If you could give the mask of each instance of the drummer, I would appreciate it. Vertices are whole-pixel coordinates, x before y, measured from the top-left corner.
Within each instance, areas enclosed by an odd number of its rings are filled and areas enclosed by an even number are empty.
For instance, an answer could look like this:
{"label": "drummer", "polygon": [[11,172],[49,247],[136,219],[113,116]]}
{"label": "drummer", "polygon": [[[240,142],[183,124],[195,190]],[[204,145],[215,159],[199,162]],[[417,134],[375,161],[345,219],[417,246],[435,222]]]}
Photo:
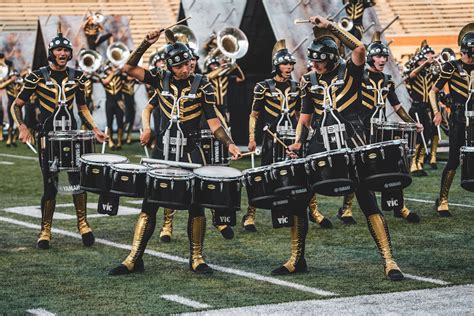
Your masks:
{"label": "drummer", "polygon": [[[311,89],[314,85],[327,87],[333,82],[339,81],[344,83],[337,88],[338,92],[332,107],[342,115],[341,119],[346,122],[350,119],[356,123],[361,120],[360,115],[361,106],[359,100],[359,93],[363,77],[365,60],[365,47],[362,43],[346,31],[340,28],[337,24],[319,16],[309,18],[311,22],[317,26],[313,29],[315,38],[308,49],[308,56],[313,62],[314,71],[304,76],[302,91],[302,112],[297,127],[296,142],[288,148],[293,151],[300,150],[307,138],[312,117],[316,110],[320,112],[323,99],[323,89]],[[390,237],[387,224],[377,204],[375,194],[360,184],[355,194],[361,209],[366,217],[369,230],[377,246],[384,263],[384,272],[386,277],[394,281],[405,278],[393,257]],[[294,244],[300,248],[297,258],[304,258],[304,248],[307,225],[304,225],[305,217],[294,221],[302,224],[296,228],[297,232]],[[358,125],[353,129],[359,133],[355,135],[350,123],[345,123],[346,129],[352,138],[347,141],[351,146],[355,146],[357,141],[363,141],[363,130]],[[283,268],[287,268],[288,273],[303,271],[307,264],[292,261],[293,255]],[[339,40],[352,51],[351,58],[346,64],[339,54]],[[318,143],[317,137],[313,137],[310,142],[315,145],[309,147],[309,153],[321,152],[329,149]]]}
{"label": "drummer", "polygon": [[[167,70],[157,70],[155,75],[143,68],[138,66],[138,62],[147,49],[159,39],[161,31],[153,31],[148,33],[140,45],[130,56],[124,68],[127,74],[146,84],[149,84],[154,87],[159,96],[160,119],[160,128],[162,136],[170,121],[173,105],[171,99],[163,96],[163,92],[173,90],[179,96],[193,88],[193,84],[197,89],[195,98],[186,100],[180,104],[181,110],[179,120],[186,142],[183,157],[181,161],[197,163],[202,163],[202,151],[197,148],[191,137],[192,133],[198,130],[201,116],[205,116],[211,130],[216,138],[227,146],[231,155],[236,158],[240,155],[240,151],[220,123],[215,112],[215,95],[211,84],[200,75],[192,75],[190,63],[192,54],[186,45],[176,41],[172,32],[166,30],[168,43],[166,50],[166,56]],[[144,271],[144,265],[142,257],[148,242],[154,231],[156,224],[156,216],[159,205],[145,199],[136,226],[130,253],[120,265],[110,270],[110,275],[120,275]],[[206,221],[203,208],[194,204],[189,206],[188,231],[188,236],[190,244],[190,253],[189,266],[191,271],[201,274],[209,274],[213,271],[205,262],[202,254]],[[146,144],[149,140],[151,133],[149,122],[153,106],[148,103],[142,115],[143,121],[143,133],[140,140],[142,144]],[[163,137],[158,141],[159,152],[161,160],[168,155],[168,159],[173,160],[175,154],[171,150],[168,154],[164,152]]]}
{"label": "drummer", "polygon": [[[367,113],[363,121],[366,134],[370,136],[370,120],[376,111],[378,102],[378,94],[377,89],[382,93],[383,103],[385,105],[387,98],[393,109],[398,115],[400,119],[407,123],[415,123],[415,122],[408,114],[400,103],[395,91],[395,86],[391,76],[383,72],[389,56],[389,48],[381,41],[379,32],[375,32],[371,42],[367,49],[367,66],[364,72],[364,79],[362,83],[362,88],[361,103],[364,109]],[[352,202],[354,193],[344,197],[343,207],[339,211],[338,216],[343,222],[349,218],[352,218]],[[394,215],[405,219],[409,222],[417,223],[421,220],[416,213],[412,212],[403,204],[402,210],[394,210]],[[423,125],[416,123],[418,133],[423,130]],[[389,91],[380,91],[386,87]],[[385,111],[384,107],[379,111]],[[385,113],[382,118],[385,120]]]}
{"label": "drummer", "polygon": [[[12,107],[11,112],[20,132],[20,140],[24,143],[32,143],[32,135],[22,120],[21,109],[33,93],[37,94],[40,112],[38,136],[39,159],[43,180],[43,194],[41,200],[41,229],[37,243],[38,248],[47,250],[50,246],[52,221],[56,203],[57,189],[54,184],[57,180],[57,174],[50,172],[48,161],[49,146],[46,137],[53,128],[53,117],[58,109],[58,101],[54,97],[59,95],[57,87],[53,85],[48,85],[49,82],[65,83],[62,88],[66,95],[67,103],[67,109],[71,115],[73,130],[77,126],[72,112],[74,98],[78,107],[78,112],[81,119],[86,125],[88,129],[92,130],[99,142],[104,142],[107,136],[97,128],[86,104],[84,93],[87,78],[82,72],[66,66],[68,61],[72,58],[73,49],[70,40],[59,34],[49,42],[48,51],[48,58],[50,65],[39,69],[29,74],[25,79],[24,86]],[[73,199],[76,210],[78,228],[85,246],[90,246],[94,244],[95,239],[87,219],[87,199],[86,192],[73,194]],[[78,184],[79,173],[69,173],[71,184]],[[70,86],[69,82],[73,80],[74,84]],[[68,89],[64,88],[69,85]]]}
{"label": "drummer", "polygon": [[[279,40],[274,46],[272,53],[272,61],[273,69],[271,78],[257,83],[254,89],[254,97],[252,105],[252,109],[249,119],[249,139],[248,150],[255,151],[256,147],[255,132],[258,119],[262,120],[264,125],[268,126],[272,132],[277,133],[279,129],[285,127],[285,119],[290,130],[294,131],[299,117],[301,105],[301,100],[300,95],[301,91],[297,82],[291,79],[291,74],[297,59],[288,50],[285,44],[285,40]],[[284,150],[278,150],[279,144],[274,142],[272,137],[265,133],[263,137],[262,153],[261,164],[262,166],[285,160],[286,156]],[[310,218],[324,228],[332,228],[332,223],[318,211],[316,196],[310,202]],[[247,211],[242,220],[242,224],[245,230],[249,232],[256,232],[256,208],[250,204]],[[283,106],[285,93],[287,94],[288,102],[288,115],[285,115]],[[288,93],[294,95],[289,97]]]}

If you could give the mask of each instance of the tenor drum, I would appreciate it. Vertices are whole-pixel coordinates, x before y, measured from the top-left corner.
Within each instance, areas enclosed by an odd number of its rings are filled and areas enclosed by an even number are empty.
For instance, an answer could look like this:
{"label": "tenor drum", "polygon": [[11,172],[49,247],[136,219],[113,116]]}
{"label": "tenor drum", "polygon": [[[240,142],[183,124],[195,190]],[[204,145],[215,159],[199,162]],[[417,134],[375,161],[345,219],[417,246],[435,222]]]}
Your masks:
{"label": "tenor drum", "polygon": [[92,153],[83,155],[80,159],[80,183],[81,189],[91,192],[100,194],[109,192],[111,186],[110,169],[111,165],[118,163],[124,163],[128,162],[127,157],[113,154],[98,154]]}
{"label": "tenor drum", "polygon": [[374,124],[375,131],[374,132],[374,137],[372,143],[376,143],[394,140],[406,139],[407,143],[408,149],[411,156],[414,152],[416,144],[416,123],[396,122],[378,122]]}
{"label": "tenor drum", "polygon": [[194,189],[194,175],[192,171],[178,168],[163,168],[159,169],[148,170],[146,184],[146,194],[148,201],[156,203],[163,207],[178,210],[184,210],[189,208],[193,201]]}
{"label": "tenor drum", "polygon": [[110,169],[111,184],[111,188],[110,192],[121,196],[125,196],[139,198],[143,198],[145,195],[145,188],[146,178],[148,167],[139,164],[125,163],[119,163],[111,165]]}
{"label": "tenor drum", "polygon": [[244,170],[243,173],[243,183],[246,188],[249,204],[257,208],[270,209],[279,207],[288,203],[287,197],[275,195],[274,191],[275,189],[276,183],[272,175],[270,166],[262,166],[256,168]]}
{"label": "tenor drum", "polygon": [[236,210],[240,209],[241,197],[241,186],[242,172],[234,168],[223,166],[207,166],[205,167],[198,168],[193,171],[196,177],[195,182],[195,203],[204,207],[216,209]]}
{"label": "tenor drum", "polygon": [[275,182],[275,187],[274,191],[275,195],[286,196],[295,196],[308,193],[309,192],[308,187],[307,176],[305,167],[306,159],[299,158],[301,159],[296,159],[290,160],[274,163],[270,166],[271,170],[271,174]]}
{"label": "tenor drum", "polygon": [[87,131],[52,131],[48,133],[49,151],[49,163],[51,171],[63,170],[67,170],[71,171],[79,169],[81,155],[95,152],[95,138],[93,132]]}
{"label": "tenor drum", "polygon": [[204,155],[205,160],[207,165],[229,165],[229,153],[227,148],[219,141],[212,134],[211,130],[207,129],[204,129],[200,131],[199,143]]}
{"label": "tenor drum", "polygon": [[460,155],[461,165],[461,187],[470,192],[474,192],[474,147],[470,147],[462,146]]}
{"label": "tenor drum", "polygon": [[307,164],[306,165],[308,173],[308,180],[312,192],[328,196],[343,196],[355,191],[357,185],[355,173],[355,163],[350,149],[345,148],[343,149],[335,150],[314,154],[306,157]]}
{"label": "tenor drum", "polygon": [[355,156],[355,160],[359,181],[361,185],[365,185],[369,190],[376,191],[383,191],[393,189],[401,189],[405,188],[411,184],[412,180],[408,170],[406,140],[396,140],[372,144],[353,149]]}
{"label": "tenor drum", "polygon": [[[296,138],[296,134],[295,130],[291,129],[292,130],[283,130],[278,132],[277,134],[280,139],[284,143],[288,146],[294,143]],[[283,145],[278,142],[273,142],[275,160],[276,162],[283,161],[287,160],[288,158],[285,147],[283,147]]]}

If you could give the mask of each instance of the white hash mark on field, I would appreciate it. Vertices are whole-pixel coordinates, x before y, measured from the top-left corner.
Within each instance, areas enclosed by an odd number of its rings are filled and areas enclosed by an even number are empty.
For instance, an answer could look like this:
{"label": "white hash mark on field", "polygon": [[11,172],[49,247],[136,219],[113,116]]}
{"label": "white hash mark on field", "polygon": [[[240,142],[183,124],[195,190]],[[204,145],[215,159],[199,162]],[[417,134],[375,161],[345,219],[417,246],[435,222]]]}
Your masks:
{"label": "white hash mark on field", "polygon": [[[254,273],[232,268],[228,268],[212,264],[208,265],[215,270],[247,278],[264,282],[289,288],[322,296],[336,296],[339,294],[332,292],[287,281]],[[148,249],[144,252],[152,256],[172,261],[188,264],[189,259]],[[38,230],[40,229],[40,225],[33,224],[31,223],[0,216],[0,221]],[[104,245],[126,250],[131,250],[131,246],[125,244],[117,243],[104,239],[96,238],[95,242]],[[80,234],[60,229],[54,228],[51,230],[55,234],[62,235],[78,239],[81,239]]]}
{"label": "white hash mark on field", "polygon": [[14,158],[28,160],[33,160],[38,161],[38,159],[37,157],[27,156],[23,156],[8,154],[0,153],[0,156],[3,157]]}
{"label": "white hash mark on field", "polygon": [[212,306],[189,299],[186,298],[178,295],[161,295],[160,297],[164,299],[178,303],[187,306],[197,309],[211,308]]}
{"label": "white hash mark on field", "polygon": [[37,308],[39,309],[29,309],[25,311],[27,312],[34,315],[43,316],[54,316],[55,314],[48,311],[42,308]]}
{"label": "white hash mark on field", "polygon": [[[415,198],[405,198],[405,200],[407,200],[417,202],[430,204],[434,205],[435,201],[428,200]],[[461,204],[457,203],[453,203],[449,202],[449,205],[454,206],[464,207],[469,208],[474,208],[474,205]]]}
{"label": "white hash mark on field", "polygon": [[14,165],[14,163],[9,161],[0,161],[0,165]]}
{"label": "white hash mark on field", "polygon": [[[2,209],[7,212],[12,213],[23,215],[35,218],[41,218],[41,210],[40,206],[22,206],[18,207],[14,207]],[[123,206],[119,206],[119,208],[117,216],[128,215],[136,215],[140,213],[140,209]],[[76,220],[76,215],[67,214],[55,211],[54,215],[54,219],[65,220]],[[74,209],[73,203],[57,204],[55,208],[69,208]],[[97,210],[97,203],[87,203],[88,209],[93,210]],[[109,215],[97,214],[89,214],[87,218],[103,217]]]}

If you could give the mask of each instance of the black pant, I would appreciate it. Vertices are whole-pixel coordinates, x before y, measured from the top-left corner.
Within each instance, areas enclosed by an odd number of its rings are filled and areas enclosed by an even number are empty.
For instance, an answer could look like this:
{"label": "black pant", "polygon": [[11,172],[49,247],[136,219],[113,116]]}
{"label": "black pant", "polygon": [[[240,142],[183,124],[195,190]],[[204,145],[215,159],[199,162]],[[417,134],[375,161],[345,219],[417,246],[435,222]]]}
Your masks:
{"label": "black pant", "polygon": [[131,95],[124,93],[125,110],[125,123],[127,124],[128,128],[128,129],[133,128],[134,121],[136,112],[135,107],[134,95],[133,94]]}
{"label": "black pant", "polygon": [[86,36],[87,38],[88,45],[91,50],[96,50],[96,49],[100,44],[109,39],[112,35],[111,33],[107,33],[99,37],[96,33],[96,35],[90,35]]}
{"label": "black pant", "polygon": [[123,129],[124,121],[124,112],[120,107],[118,104],[118,101],[122,100],[122,96],[123,95],[119,94],[113,96],[107,94],[106,99],[106,112],[107,126],[111,131],[112,129],[114,117],[116,118],[117,126],[119,128]]}
{"label": "black pant", "polygon": [[14,122],[15,124],[13,117],[11,113],[11,108],[16,98],[12,96],[8,95],[8,115],[9,127],[12,128],[13,128]]}
{"label": "black pant", "polygon": [[[411,107],[409,111],[409,115],[413,118],[413,120],[417,121],[416,117],[416,113],[418,114],[420,121],[424,128],[423,133],[426,142],[428,143],[431,138],[433,131],[433,124],[430,118],[431,109],[429,103],[422,103],[414,102]],[[421,133],[417,133],[417,144],[423,144],[422,140]]]}

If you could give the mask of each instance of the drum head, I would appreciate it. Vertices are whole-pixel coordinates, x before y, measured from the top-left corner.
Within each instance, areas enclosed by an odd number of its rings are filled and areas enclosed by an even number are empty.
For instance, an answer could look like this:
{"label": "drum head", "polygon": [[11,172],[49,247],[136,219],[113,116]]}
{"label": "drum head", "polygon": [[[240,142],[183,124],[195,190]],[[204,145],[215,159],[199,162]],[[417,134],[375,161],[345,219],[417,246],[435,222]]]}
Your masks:
{"label": "drum head", "polygon": [[78,130],[80,131],[76,131],[76,137],[79,139],[94,139],[95,137],[93,132],[92,131]]}
{"label": "drum head", "polygon": [[50,131],[48,134],[48,138],[52,140],[68,140],[72,139],[76,136],[78,131],[73,130],[71,131]]}
{"label": "drum head", "polygon": [[143,165],[131,163],[118,163],[111,165],[111,169],[119,171],[129,171],[146,172],[148,169],[148,167]]}
{"label": "drum head", "polygon": [[165,164],[156,163],[156,164],[145,163],[142,165],[146,166],[151,169],[166,169],[170,168],[170,166]]}
{"label": "drum head", "polygon": [[85,154],[81,156],[81,161],[94,163],[105,164],[124,163],[128,161],[128,157],[112,154],[102,154],[92,153],[90,154]]}
{"label": "drum head", "polygon": [[185,169],[177,168],[171,168],[167,167],[169,168],[159,169],[154,169],[149,171],[148,174],[153,177],[154,176],[170,178],[188,178],[192,176],[194,172]]}
{"label": "drum head", "polygon": [[270,169],[269,168],[268,166],[262,166],[258,167],[244,170],[243,169],[242,174],[245,175],[255,173],[263,172]]}
{"label": "drum head", "polygon": [[198,168],[193,171],[198,177],[205,178],[213,178],[217,179],[228,178],[238,178],[242,176],[242,172],[237,169],[231,167],[221,166],[207,166],[199,168]]}

